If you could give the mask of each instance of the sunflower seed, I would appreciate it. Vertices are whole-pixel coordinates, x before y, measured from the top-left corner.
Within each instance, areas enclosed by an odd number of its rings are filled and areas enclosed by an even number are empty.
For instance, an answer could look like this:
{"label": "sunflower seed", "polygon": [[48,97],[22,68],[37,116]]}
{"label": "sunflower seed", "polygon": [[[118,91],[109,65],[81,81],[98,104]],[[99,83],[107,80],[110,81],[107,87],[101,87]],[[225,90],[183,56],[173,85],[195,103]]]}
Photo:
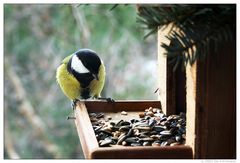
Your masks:
{"label": "sunflower seed", "polygon": [[123,144],[122,143],[127,137],[127,135],[125,133],[124,135],[120,135],[118,141],[117,140],[117,145]]}
{"label": "sunflower seed", "polygon": [[127,121],[122,121],[120,124],[120,126],[124,126],[132,124],[131,123]]}
{"label": "sunflower seed", "polygon": [[127,115],[128,113],[126,111],[122,111],[121,114],[122,115]]}
{"label": "sunflower seed", "polygon": [[95,132],[98,132],[102,127],[103,126],[93,126]]}
{"label": "sunflower seed", "polygon": [[161,138],[160,137],[160,135],[151,135],[150,138],[157,139]]}
{"label": "sunflower seed", "polygon": [[104,113],[98,113],[96,116],[96,118],[100,118],[104,117]]}
{"label": "sunflower seed", "polygon": [[151,107],[149,107],[148,111],[152,111],[154,109]]}
{"label": "sunflower seed", "polygon": [[167,118],[166,117],[162,117],[160,121],[160,122],[167,121]]}
{"label": "sunflower seed", "polygon": [[150,119],[148,124],[151,128],[152,127],[156,124],[157,121],[156,120],[152,118],[153,119]]}
{"label": "sunflower seed", "polygon": [[157,113],[158,111],[158,109],[157,108],[153,108],[152,111],[153,113]]}
{"label": "sunflower seed", "polygon": [[147,131],[145,130],[150,131],[151,129],[151,127],[149,126],[136,126],[135,129],[143,130]]}
{"label": "sunflower seed", "polygon": [[151,111],[149,111],[145,114],[148,116],[153,117],[154,115],[155,114]]}
{"label": "sunflower seed", "polygon": [[106,129],[101,129],[98,131],[109,136],[113,136],[112,132]]}
{"label": "sunflower seed", "polygon": [[125,139],[125,142],[130,143],[137,143],[139,140],[139,138],[135,137],[129,137]]}
{"label": "sunflower seed", "polygon": [[163,135],[172,135],[171,131],[167,130],[163,130],[165,131],[161,131],[160,134]]}
{"label": "sunflower seed", "polygon": [[131,146],[141,146],[141,144],[139,143],[131,143]]}
{"label": "sunflower seed", "polygon": [[140,121],[136,119],[132,119],[129,121],[133,124],[138,122]]}
{"label": "sunflower seed", "polygon": [[161,142],[157,141],[156,141],[152,143],[152,146],[161,146]]}
{"label": "sunflower seed", "polygon": [[141,138],[138,140],[143,141],[154,141],[154,139],[150,137],[145,137],[147,138]]}
{"label": "sunflower seed", "polygon": [[153,129],[154,130],[158,132],[160,132],[164,130],[166,130],[166,126],[162,126],[158,125],[159,126],[154,126]]}
{"label": "sunflower seed", "polygon": [[150,146],[152,144],[148,141],[144,142],[143,141],[143,146]]}
{"label": "sunflower seed", "polygon": [[178,142],[174,142],[169,145],[171,146],[175,146],[181,144]]}
{"label": "sunflower seed", "polygon": [[149,132],[149,135],[154,135],[158,134],[158,132],[153,130]]}
{"label": "sunflower seed", "polygon": [[175,138],[176,141],[179,142],[183,139],[182,138],[180,135],[176,135]]}
{"label": "sunflower seed", "polygon": [[119,120],[115,126],[116,127],[120,127],[122,122],[124,121],[122,120],[120,120],[120,122]]}
{"label": "sunflower seed", "polygon": [[142,133],[137,136],[140,138],[147,138],[149,136],[147,134],[143,133]]}
{"label": "sunflower seed", "polygon": [[129,125],[125,125],[127,126],[121,126],[119,129],[119,131],[127,131],[132,127]]}
{"label": "sunflower seed", "polygon": [[112,143],[112,139],[108,138],[105,138],[105,139],[101,141],[99,145],[102,146],[106,146]]}
{"label": "sunflower seed", "polygon": [[168,143],[167,141],[163,141],[161,144],[161,146],[165,146],[169,144]]}

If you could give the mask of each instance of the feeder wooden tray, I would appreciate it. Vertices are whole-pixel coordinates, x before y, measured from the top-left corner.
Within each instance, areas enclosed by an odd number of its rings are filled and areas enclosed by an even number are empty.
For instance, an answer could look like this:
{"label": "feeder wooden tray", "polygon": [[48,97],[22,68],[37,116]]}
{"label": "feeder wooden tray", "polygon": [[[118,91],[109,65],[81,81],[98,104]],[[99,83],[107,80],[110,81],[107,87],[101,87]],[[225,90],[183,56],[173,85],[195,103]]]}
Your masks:
{"label": "feeder wooden tray", "polygon": [[[160,101],[116,101],[113,103],[109,103],[102,101],[89,101],[85,102],[78,102],[75,112],[76,117],[75,122],[85,158],[89,159],[108,158],[122,158],[120,159],[127,158],[133,158],[137,159],[142,158],[146,158],[144,159],[150,158],[154,159],[159,158],[192,158],[192,147],[185,145],[157,147],[147,146],[133,147],[129,146],[125,146],[103,147],[99,147],[88,113],[95,112],[102,112],[114,118],[112,119],[123,119],[128,120],[133,118],[137,118],[138,112],[144,112],[144,110],[150,107],[156,107],[160,108]],[[119,113],[124,110],[129,114],[124,116]]]}

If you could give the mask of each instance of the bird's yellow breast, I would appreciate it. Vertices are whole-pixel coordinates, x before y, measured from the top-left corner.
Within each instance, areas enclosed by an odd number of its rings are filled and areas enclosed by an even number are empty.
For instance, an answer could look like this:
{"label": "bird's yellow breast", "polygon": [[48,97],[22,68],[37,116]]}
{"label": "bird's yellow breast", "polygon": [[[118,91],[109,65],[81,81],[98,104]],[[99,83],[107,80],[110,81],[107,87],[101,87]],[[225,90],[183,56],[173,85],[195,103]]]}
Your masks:
{"label": "bird's yellow breast", "polygon": [[70,99],[75,100],[73,99],[79,98],[80,94],[80,84],[76,78],[71,74],[67,71],[67,64],[65,63],[63,63],[58,67],[56,76],[58,84],[60,85],[60,87],[65,95]]}
{"label": "bird's yellow breast", "polygon": [[99,80],[94,79],[90,84],[89,87],[91,91],[90,90],[90,95],[93,97],[100,97],[101,92],[104,86],[105,80],[105,68],[103,64],[103,62],[100,66],[98,76]]}

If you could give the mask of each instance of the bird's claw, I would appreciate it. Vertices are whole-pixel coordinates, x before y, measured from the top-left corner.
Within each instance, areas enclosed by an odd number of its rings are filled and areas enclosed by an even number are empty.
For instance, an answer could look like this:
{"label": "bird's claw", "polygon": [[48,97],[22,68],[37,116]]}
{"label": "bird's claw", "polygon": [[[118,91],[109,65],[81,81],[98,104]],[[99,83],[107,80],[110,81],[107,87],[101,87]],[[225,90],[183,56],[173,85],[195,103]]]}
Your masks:
{"label": "bird's claw", "polygon": [[115,100],[111,98],[99,97],[97,98],[100,100],[105,100],[109,103],[114,103],[115,101]]}
{"label": "bird's claw", "polygon": [[76,117],[67,116],[67,120],[74,119],[76,119]]}
{"label": "bird's claw", "polygon": [[76,108],[77,102],[81,101],[77,99],[75,99],[73,100],[72,101],[71,105],[73,110],[77,109]]}
{"label": "bird's claw", "polygon": [[108,103],[112,103],[116,101],[115,100],[111,98],[106,98],[106,100]]}

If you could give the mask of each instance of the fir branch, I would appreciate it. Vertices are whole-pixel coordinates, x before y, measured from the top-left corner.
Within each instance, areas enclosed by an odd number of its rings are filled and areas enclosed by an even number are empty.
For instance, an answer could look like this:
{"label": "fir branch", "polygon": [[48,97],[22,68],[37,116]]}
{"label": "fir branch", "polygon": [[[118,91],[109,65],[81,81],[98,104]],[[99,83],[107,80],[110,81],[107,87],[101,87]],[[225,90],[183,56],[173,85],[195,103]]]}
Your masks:
{"label": "fir branch", "polygon": [[214,47],[216,52],[223,42],[228,41],[232,41],[234,37],[233,36],[232,31],[234,31],[236,27],[236,5],[160,5],[162,6],[146,7],[140,7],[138,15],[139,15],[138,22],[142,23],[146,28],[150,30],[145,37],[157,32],[158,28],[167,27],[171,22],[175,28],[170,29],[170,35],[167,37],[170,41],[170,45],[162,44],[161,46],[166,49],[166,56],[170,59],[170,63],[174,63],[174,71],[180,66],[184,69],[187,64],[192,65],[198,59],[204,59],[209,52],[210,43],[213,42]]}

